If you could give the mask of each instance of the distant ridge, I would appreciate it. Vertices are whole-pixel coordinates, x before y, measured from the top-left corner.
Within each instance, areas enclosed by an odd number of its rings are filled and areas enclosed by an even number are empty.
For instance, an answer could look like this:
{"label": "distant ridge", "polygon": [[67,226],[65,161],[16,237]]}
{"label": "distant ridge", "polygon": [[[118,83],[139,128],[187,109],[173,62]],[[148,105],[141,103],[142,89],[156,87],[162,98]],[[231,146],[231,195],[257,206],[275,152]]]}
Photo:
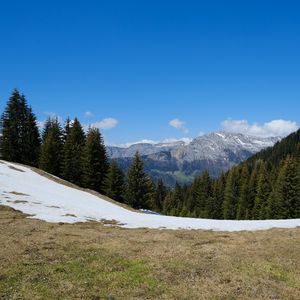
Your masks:
{"label": "distant ridge", "polygon": [[107,146],[107,151],[110,158],[116,159],[122,168],[126,170],[130,164],[134,154],[138,151],[143,158],[146,171],[155,179],[163,178],[166,184],[172,186],[177,181],[181,183],[190,183],[195,176],[207,169],[212,177],[217,177],[222,171],[226,171],[241,162],[247,159],[256,153],[262,150],[272,146],[277,142],[281,140],[281,137],[259,137],[237,133],[232,133],[221,131],[207,134],[198,137],[189,142],[179,141],[164,143],[139,143],[133,144],[128,147]]}

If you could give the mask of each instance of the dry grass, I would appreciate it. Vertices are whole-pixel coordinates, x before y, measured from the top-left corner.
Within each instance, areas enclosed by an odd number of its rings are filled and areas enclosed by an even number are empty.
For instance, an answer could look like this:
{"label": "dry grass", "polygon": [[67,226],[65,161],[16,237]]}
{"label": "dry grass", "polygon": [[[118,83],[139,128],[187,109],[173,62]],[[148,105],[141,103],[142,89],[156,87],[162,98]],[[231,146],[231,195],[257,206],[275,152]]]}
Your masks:
{"label": "dry grass", "polygon": [[204,231],[179,231],[117,228],[94,222],[75,224],[52,224],[37,220],[27,219],[20,213],[0,205],[0,299],[173,299],[300,299],[300,229],[234,233],[220,233]]}

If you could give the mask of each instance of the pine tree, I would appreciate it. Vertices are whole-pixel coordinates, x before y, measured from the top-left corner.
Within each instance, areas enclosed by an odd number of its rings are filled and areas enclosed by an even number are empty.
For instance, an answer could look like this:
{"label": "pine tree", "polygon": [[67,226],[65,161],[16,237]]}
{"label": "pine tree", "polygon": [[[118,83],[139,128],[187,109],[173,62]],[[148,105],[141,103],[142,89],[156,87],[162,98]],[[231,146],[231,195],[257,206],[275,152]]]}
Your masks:
{"label": "pine tree", "polygon": [[249,172],[247,164],[244,164],[241,171],[241,175],[239,187],[239,194],[237,208],[237,219],[240,220],[245,219],[247,212],[247,201],[248,193],[249,175],[250,177]]}
{"label": "pine tree", "polygon": [[120,168],[119,168],[117,163],[116,160],[112,160],[109,167],[106,177],[104,181],[104,189],[105,195],[106,195],[112,199],[113,199],[120,202],[124,202],[125,186],[124,175]]}
{"label": "pine tree", "polygon": [[52,127],[54,118],[53,120],[51,117],[48,117],[44,124],[41,136],[42,143],[44,143],[48,134]]}
{"label": "pine tree", "polygon": [[30,106],[26,111],[26,116],[25,129],[23,143],[24,146],[22,154],[23,157],[22,160],[25,164],[33,166],[37,166],[38,164],[39,155],[40,149],[40,140],[39,131],[36,118],[32,111],[31,107]]}
{"label": "pine tree", "polygon": [[256,165],[252,171],[250,177],[248,185],[248,188],[246,189],[247,197],[246,196],[247,202],[247,206],[245,216],[244,220],[245,219],[252,219],[253,212],[253,208],[255,203],[255,199],[257,191],[258,177],[258,164],[256,164]]}
{"label": "pine tree", "polygon": [[70,132],[71,125],[71,121],[69,117],[67,117],[64,127],[64,143],[65,143]]}
{"label": "pine tree", "polygon": [[57,118],[52,119],[50,118],[46,121],[42,135],[42,139],[43,139],[41,147],[39,163],[39,167],[45,171],[57,176],[61,176],[61,165],[63,145],[63,134],[62,129]]}
{"label": "pine tree", "polygon": [[196,215],[199,217],[207,217],[211,214],[212,214],[213,203],[212,198],[212,182],[210,178],[209,173],[206,171],[196,178],[195,179],[191,187],[191,193],[192,194],[187,197],[187,206],[190,210],[191,211],[195,211]]}
{"label": "pine tree", "polygon": [[104,180],[106,176],[108,169],[109,165],[105,147],[102,136],[97,128],[89,128],[86,138],[85,145],[83,151],[83,180],[84,186],[91,189],[99,192],[104,194]]}
{"label": "pine tree", "polygon": [[230,171],[228,176],[226,182],[224,193],[223,211],[223,215],[224,219],[236,219],[237,200],[239,195],[238,196],[239,187],[238,183],[239,169],[235,168],[231,171]]}
{"label": "pine tree", "polygon": [[284,165],[282,161],[281,165],[277,171],[276,169],[276,180],[274,181],[272,189],[268,199],[268,204],[266,210],[266,214],[268,219],[279,219],[280,217],[279,207],[281,200],[281,191],[280,184],[283,180],[284,176],[283,167]]}
{"label": "pine tree", "polygon": [[160,179],[157,184],[154,197],[154,205],[153,209],[154,209],[158,211],[162,211],[163,207],[163,203],[167,193],[167,190],[164,184],[162,179]]}
{"label": "pine tree", "polygon": [[1,118],[1,131],[2,135],[1,144],[1,151],[3,159],[35,166],[37,165],[40,145],[40,138],[35,115],[33,114],[32,109],[28,106],[24,95],[21,95],[15,88],[8,102],[4,112]]}
{"label": "pine tree", "polygon": [[177,182],[176,182],[173,195],[173,201],[172,206],[170,209],[169,214],[172,215],[176,216],[179,215],[182,209],[184,200],[184,191],[182,186]]}
{"label": "pine tree", "polygon": [[279,173],[275,188],[272,194],[273,199],[270,199],[270,206],[273,210],[273,217],[282,219],[298,217],[298,211],[300,204],[300,182],[299,178],[298,167],[296,161],[292,156],[288,155],[281,167]]}
{"label": "pine tree", "polygon": [[221,219],[223,218],[223,214],[222,207],[224,199],[225,180],[225,176],[223,173],[214,181],[213,185],[213,189],[212,193],[213,195],[212,199],[213,201],[213,205],[212,210],[209,217],[215,219]]}
{"label": "pine tree", "polygon": [[252,214],[252,218],[255,219],[265,219],[267,216],[267,208],[269,196],[271,191],[271,187],[270,183],[268,179],[268,176],[264,162],[261,162],[261,164],[258,175],[257,194],[256,192],[255,202]]}
{"label": "pine tree", "polygon": [[127,176],[127,185],[126,198],[126,202],[133,207],[138,209],[143,208],[149,208],[153,199],[153,185],[149,177],[144,171],[144,165],[142,160],[138,152],[134,156],[133,162],[128,171]]}
{"label": "pine tree", "polygon": [[62,174],[63,178],[75,184],[79,185],[83,185],[83,162],[82,160],[85,137],[84,132],[80,123],[76,117],[70,128],[69,133],[66,138],[66,141],[64,145],[63,151]]}
{"label": "pine tree", "polygon": [[176,203],[177,204],[175,200],[174,193],[173,191],[169,191],[164,199],[163,208],[163,213],[167,215],[171,215],[171,210],[175,208],[173,207],[176,207]]}

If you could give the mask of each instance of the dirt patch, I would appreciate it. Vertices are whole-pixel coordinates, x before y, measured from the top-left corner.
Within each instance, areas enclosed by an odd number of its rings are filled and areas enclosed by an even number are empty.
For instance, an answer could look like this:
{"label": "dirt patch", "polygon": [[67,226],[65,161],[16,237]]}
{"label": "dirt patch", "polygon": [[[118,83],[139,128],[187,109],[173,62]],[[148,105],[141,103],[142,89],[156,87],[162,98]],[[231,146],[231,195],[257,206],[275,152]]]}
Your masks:
{"label": "dirt patch", "polygon": [[28,203],[28,201],[22,200],[16,200],[12,201],[8,201],[16,204],[23,204]]}
{"label": "dirt patch", "polygon": [[9,192],[10,194],[24,196],[31,196],[29,195],[24,193],[13,191]]}
{"label": "dirt patch", "polygon": [[77,216],[74,214],[68,214],[70,213],[64,215],[62,216],[72,217],[76,218]]}
{"label": "dirt patch", "polygon": [[21,172],[25,172],[25,171],[10,165],[9,164],[9,168],[13,170]]}

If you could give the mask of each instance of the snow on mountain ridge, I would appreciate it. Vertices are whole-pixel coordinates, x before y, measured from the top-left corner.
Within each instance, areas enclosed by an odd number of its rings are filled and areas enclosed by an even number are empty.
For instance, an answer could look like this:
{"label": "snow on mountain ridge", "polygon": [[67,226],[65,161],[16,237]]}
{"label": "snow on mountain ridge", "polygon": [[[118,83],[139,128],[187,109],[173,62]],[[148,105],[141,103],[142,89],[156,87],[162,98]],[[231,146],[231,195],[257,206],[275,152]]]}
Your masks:
{"label": "snow on mountain ridge", "polygon": [[248,151],[254,154],[255,153],[265,148],[272,146],[282,138],[280,137],[272,137],[266,138],[262,137],[258,137],[237,133],[238,134],[222,131],[218,132],[214,132],[197,137],[190,141],[191,142],[183,140],[181,141],[177,140],[168,142],[136,143],[124,148],[120,147],[107,147],[110,158],[120,158],[133,157],[137,150],[142,156],[154,154],[163,151],[169,151],[176,157],[186,157],[188,161],[195,159],[216,159],[224,157],[226,150],[233,151],[234,153],[238,151]]}

